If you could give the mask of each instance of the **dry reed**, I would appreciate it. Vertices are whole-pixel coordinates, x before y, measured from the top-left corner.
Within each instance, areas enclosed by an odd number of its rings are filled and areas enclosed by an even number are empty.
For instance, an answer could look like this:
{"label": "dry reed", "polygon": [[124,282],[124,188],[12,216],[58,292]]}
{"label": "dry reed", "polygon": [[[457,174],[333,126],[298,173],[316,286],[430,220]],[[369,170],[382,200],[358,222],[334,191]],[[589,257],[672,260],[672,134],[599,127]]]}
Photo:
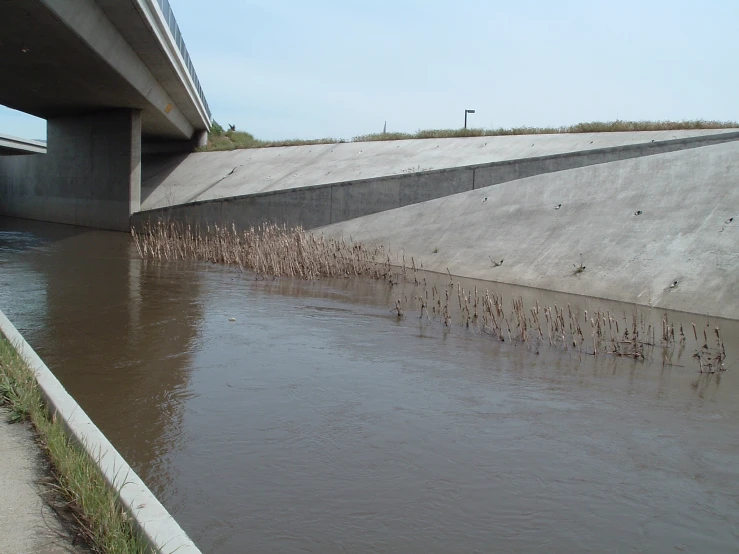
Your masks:
{"label": "dry reed", "polygon": [[[402,273],[415,289],[408,302],[397,299],[393,312],[401,318],[417,309],[419,319],[438,322],[448,329],[456,323],[470,330],[491,336],[500,341],[510,341],[528,344],[538,350],[541,344],[547,343],[551,346],[596,356],[607,355],[643,360],[660,351],[663,365],[674,365],[671,357],[677,345],[682,352],[688,340],[682,324],[674,324],[665,313],[660,321],[661,332],[637,313],[617,315],[610,311],[580,312],[570,306],[543,306],[537,301],[527,309],[522,297],[512,298],[507,308],[501,294],[486,290],[482,292],[476,286],[471,290],[465,290],[458,281],[455,285],[451,272],[447,269],[448,282],[441,293],[434,285],[429,289],[425,276],[419,276],[414,260],[409,276],[404,266]],[[725,371],[726,352],[719,328],[714,328],[715,346],[709,346],[709,337],[704,329],[703,341],[698,341],[696,326],[692,324],[696,341],[694,357],[698,362],[700,373],[713,373]],[[456,290],[456,303],[452,296]]]}
{"label": "dry reed", "polygon": [[[415,310],[419,310],[419,318],[437,322],[450,329],[456,321],[466,328],[498,339],[531,344],[537,349],[543,344],[597,356],[604,354],[641,360],[656,349],[662,349],[662,363],[671,365],[671,351],[675,345],[685,346],[687,338],[682,325],[676,340],[675,325],[664,314],[658,338],[655,327],[636,314],[617,316],[609,311],[583,312],[583,317],[570,307],[540,305],[538,301],[527,310],[521,297],[512,299],[509,310],[505,307],[502,295],[486,290],[465,290],[460,283],[456,284],[457,303],[452,300],[455,289],[452,273],[447,269],[449,280],[442,293],[436,285],[430,286],[413,258],[408,268],[403,254],[394,265],[389,249],[382,246],[367,247],[361,243],[317,235],[297,228],[267,224],[241,232],[234,226],[193,226],[176,223],[159,222],[145,227],[142,233],[131,232],[141,258],[161,261],[199,260],[236,266],[253,271],[260,278],[285,276],[311,280],[323,277],[340,277],[361,276],[384,280],[393,285],[402,281],[414,287],[414,293],[396,299],[392,312],[401,320]],[[702,344],[693,323],[693,334],[698,345],[693,356],[697,360],[701,374],[724,371],[725,347],[718,328],[714,330],[717,346],[709,347],[708,336],[704,329]]]}
{"label": "dry reed", "polygon": [[258,277],[273,276],[285,276],[311,280],[323,277],[365,276],[397,282],[399,275],[390,263],[390,254],[381,246],[368,248],[360,243],[325,237],[297,228],[267,224],[241,232],[234,226],[196,226],[159,222],[145,227],[142,233],[131,232],[141,258],[161,261],[198,260],[237,266],[243,270],[252,270]]}

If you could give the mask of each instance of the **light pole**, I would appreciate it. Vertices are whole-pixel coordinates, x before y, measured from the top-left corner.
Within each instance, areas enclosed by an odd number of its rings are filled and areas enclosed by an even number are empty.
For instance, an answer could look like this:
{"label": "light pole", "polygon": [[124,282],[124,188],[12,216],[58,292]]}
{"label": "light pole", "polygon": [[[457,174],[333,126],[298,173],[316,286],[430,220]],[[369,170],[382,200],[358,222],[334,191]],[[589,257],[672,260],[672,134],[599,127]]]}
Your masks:
{"label": "light pole", "polygon": [[474,114],[476,110],[472,109],[465,109],[464,118],[464,129],[467,129],[467,115],[470,114]]}

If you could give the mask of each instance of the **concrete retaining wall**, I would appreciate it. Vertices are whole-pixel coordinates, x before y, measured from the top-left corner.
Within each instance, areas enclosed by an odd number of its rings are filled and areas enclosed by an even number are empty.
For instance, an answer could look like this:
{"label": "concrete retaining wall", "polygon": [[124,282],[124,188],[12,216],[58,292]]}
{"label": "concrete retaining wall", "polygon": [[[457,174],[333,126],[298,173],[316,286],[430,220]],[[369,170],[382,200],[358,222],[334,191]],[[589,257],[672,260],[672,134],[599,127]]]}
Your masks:
{"label": "concrete retaining wall", "polygon": [[[317,230],[329,236],[342,236],[366,243],[386,245],[430,271],[480,279],[739,320],[739,141],[619,161],[534,176],[342,222]],[[581,273],[574,270],[581,262],[587,269]],[[495,267],[490,259],[505,262]]]}
{"label": "concrete retaining wall", "polygon": [[48,120],[48,145],[46,154],[7,156],[0,157],[0,215],[116,230],[128,230],[130,214],[138,210],[140,205],[141,115],[137,110],[121,110]]}
{"label": "concrete retaining wall", "polygon": [[541,174],[739,140],[739,132],[724,133],[628,145],[460,167],[289,189],[185,204],[134,213],[130,221],[134,227],[162,219],[196,224],[233,223],[242,228],[269,222],[309,228],[340,222],[363,216],[480,188]]}
{"label": "concrete retaining wall", "polygon": [[8,339],[35,374],[49,410],[61,419],[70,436],[82,446],[90,457],[96,461],[109,485],[119,492],[119,498],[125,508],[131,515],[136,526],[157,552],[176,552],[180,554],[197,554],[201,552],[179,525],[65,389],[4,314],[0,310],[0,331]]}

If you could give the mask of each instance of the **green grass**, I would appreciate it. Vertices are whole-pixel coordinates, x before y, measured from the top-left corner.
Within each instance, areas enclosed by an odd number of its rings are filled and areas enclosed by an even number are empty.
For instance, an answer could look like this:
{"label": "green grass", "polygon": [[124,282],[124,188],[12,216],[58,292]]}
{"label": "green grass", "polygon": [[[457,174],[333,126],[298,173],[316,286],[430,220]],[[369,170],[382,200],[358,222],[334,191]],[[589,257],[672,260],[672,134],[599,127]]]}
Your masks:
{"label": "green grass", "polygon": [[57,490],[67,502],[78,524],[80,533],[95,552],[111,554],[135,554],[153,552],[142,537],[134,530],[129,517],[119,502],[117,493],[109,487],[96,464],[66,433],[61,423],[46,410],[41,392],[32,372],[6,338],[0,332],[0,401],[8,407],[13,421],[30,421],[35,428],[39,442],[50,460]]}
{"label": "green grass", "polygon": [[[440,129],[420,130],[415,133],[379,133],[354,136],[350,142],[390,141],[395,140],[441,138],[521,135],[575,133],[642,131],[686,130],[739,128],[739,123],[731,121],[712,121],[700,120],[678,121],[625,121],[618,120],[609,122],[589,122],[560,127],[523,127],[488,129]],[[214,122],[207,146],[199,150],[204,151],[220,151],[240,149],[321,144],[333,144],[347,142],[342,139],[327,138],[306,140],[296,139],[271,141],[261,140],[246,132],[231,130],[224,132],[222,127]]]}
{"label": "green grass", "polygon": [[199,149],[202,151],[219,151],[239,149],[262,148],[284,146],[292,146],[318,144],[330,144],[344,142],[343,140],[328,138],[305,140],[295,139],[272,141],[268,141],[257,139],[251,134],[247,132],[237,131],[227,131],[219,135],[210,134],[207,147]]}

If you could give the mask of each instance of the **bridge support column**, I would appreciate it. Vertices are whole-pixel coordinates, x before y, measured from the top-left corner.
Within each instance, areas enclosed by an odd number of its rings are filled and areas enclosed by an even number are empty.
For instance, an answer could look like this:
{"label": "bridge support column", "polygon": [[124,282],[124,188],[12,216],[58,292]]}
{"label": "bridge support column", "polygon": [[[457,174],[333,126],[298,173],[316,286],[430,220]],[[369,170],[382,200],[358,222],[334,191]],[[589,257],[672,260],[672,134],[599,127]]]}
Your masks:
{"label": "bridge support column", "polygon": [[47,122],[47,154],[0,157],[0,214],[4,215],[113,230],[128,231],[130,214],[139,210],[141,185],[141,114],[140,110],[123,109],[52,119]]}

